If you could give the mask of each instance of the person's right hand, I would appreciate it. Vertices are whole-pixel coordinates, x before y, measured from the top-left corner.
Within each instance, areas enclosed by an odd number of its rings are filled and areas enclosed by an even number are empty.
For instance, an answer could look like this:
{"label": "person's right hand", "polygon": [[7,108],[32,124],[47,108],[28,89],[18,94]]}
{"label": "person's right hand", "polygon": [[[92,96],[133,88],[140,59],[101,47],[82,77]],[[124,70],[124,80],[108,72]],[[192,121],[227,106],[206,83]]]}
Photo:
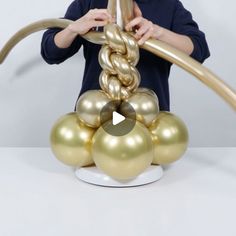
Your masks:
{"label": "person's right hand", "polygon": [[77,20],[69,25],[68,28],[70,31],[79,35],[83,35],[85,34],[93,28],[96,27],[100,27],[104,26],[109,22],[114,22],[114,20],[111,15],[108,11],[107,9],[91,9],[93,10],[89,10],[87,14]]}

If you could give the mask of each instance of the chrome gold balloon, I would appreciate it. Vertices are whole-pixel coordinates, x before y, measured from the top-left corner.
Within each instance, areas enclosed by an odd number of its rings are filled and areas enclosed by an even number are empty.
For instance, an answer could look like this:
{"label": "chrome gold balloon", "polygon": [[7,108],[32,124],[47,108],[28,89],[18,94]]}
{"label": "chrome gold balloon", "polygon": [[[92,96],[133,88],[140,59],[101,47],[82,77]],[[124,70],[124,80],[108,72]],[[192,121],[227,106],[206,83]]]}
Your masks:
{"label": "chrome gold balloon", "polygon": [[122,103],[120,107],[120,111],[125,117],[129,117],[129,105],[131,105],[135,111],[136,113],[136,119],[141,122],[148,127],[157,117],[159,113],[159,103],[155,96],[150,93],[142,92],[137,92],[132,95]]}
{"label": "chrome gold balloon", "polygon": [[136,92],[138,93],[138,92],[142,93],[146,93],[152,95],[150,96],[154,96],[157,100],[159,104],[159,100],[157,94],[152,90],[147,88],[141,87],[139,87]]}
{"label": "chrome gold balloon", "polygon": [[114,68],[117,72],[119,76],[119,78],[123,85],[126,86],[130,85],[132,82],[132,74],[130,73],[131,69],[131,65],[130,64],[125,57],[119,54],[112,54],[111,56],[111,60]]}
{"label": "chrome gold balloon", "polygon": [[114,76],[109,78],[111,79],[110,80],[108,88],[108,93],[111,99],[116,101],[119,102],[120,102],[121,98],[121,84],[119,80],[118,80],[116,76],[115,78]]}
{"label": "chrome gold balloon", "polygon": [[80,167],[90,165],[94,163],[92,158],[91,151],[91,141],[94,134],[95,130],[86,126],[80,121],[76,112],[72,112],[65,115],[59,118],[56,122],[52,128],[50,135],[50,140],[51,148],[54,154],[57,158],[59,160],[65,164],[76,167]]}
{"label": "chrome gold balloon", "polygon": [[117,73],[115,69],[113,69],[113,67],[112,63],[110,59],[112,52],[112,51],[108,45],[103,45],[102,50],[99,51],[99,55],[98,57],[100,66],[102,67],[104,71],[108,72],[113,75],[116,75]]}
{"label": "chrome gold balloon", "polygon": [[85,92],[79,99],[76,105],[76,111],[81,121],[85,123],[88,126],[93,128],[97,128],[101,126],[101,118],[100,114],[103,108],[109,103],[111,106],[111,113],[109,117],[107,117],[107,121],[108,120],[112,117],[112,112],[116,110],[115,103],[113,107],[110,99],[109,99],[106,93],[101,90],[92,90]]}
{"label": "chrome gold balloon", "polygon": [[160,112],[157,118],[152,124],[149,129],[152,135],[153,140],[154,144],[154,157],[153,164],[169,164],[181,158],[181,157],[185,152],[187,148],[188,144],[188,132],[187,128],[182,120],[173,114],[169,112]]}
{"label": "chrome gold balloon", "polygon": [[[108,175],[115,179],[120,180],[129,180],[134,178],[143,172],[151,163],[153,159],[153,145],[151,136],[149,131],[144,125],[139,122],[136,123],[132,131],[127,134],[122,136],[118,136],[112,135],[105,131],[104,126],[111,127],[115,127],[111,125],[112,121],[108,121],[102,127],[98,129],[93,138],[92,153],[96,166]],[[130,120],[126,118],[125,122],[130,122]]]}
{"label": "chrome gold balloon", "polygon": [[118,25],[111,24],[107,24],[104,28],[105,34],[106,34],[106,38],[108,42],[108,44],[112,49],[116,51],[120,54],[125,54],[127,49],[126,48],[121,35],[120,28],[119,29]]}
{"label": "chrome gold balloon", "polygon": [[[120,5],[122,10],[121,15],[122,13],[122,18],[120,20],[122,21],[121,25],[124,26],[128,23],[133,19],[133,0],[118,0],[120,1]],[[115,20],[116,18],[116,22],[118,21],[117,10],[117,0],[108,0],[108,4],[107,8],[110,13]],[[122,29],[123,31],[123,28]]]}

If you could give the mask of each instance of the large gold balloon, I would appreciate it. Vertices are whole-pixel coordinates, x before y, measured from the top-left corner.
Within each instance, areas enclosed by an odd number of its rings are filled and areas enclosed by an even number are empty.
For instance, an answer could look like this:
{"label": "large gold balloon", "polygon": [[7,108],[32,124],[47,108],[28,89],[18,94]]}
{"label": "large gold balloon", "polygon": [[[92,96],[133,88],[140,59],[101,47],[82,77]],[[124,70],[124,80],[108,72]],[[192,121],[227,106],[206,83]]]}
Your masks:
{"label": "large gold balloon", "polygon": [[154,144],[154,157],[153,164],[168,164],[173,162],[179,159],[185,152],[187,148],[188,144],[188,132],[187,128],[182,120],[173,114],[169,112],[160,112],[157,118],[152,124],[149,129],[151,132]]}
{"label": "large gold balloon", "polygon": [[57,158],[59,160],[65,164],[76,167],[80,167],[90,165],[94,163],[92,158],[91,151],[91,141],[94,134],[95,130],[86,126],[80,121],[76,112],[72,112],[65,115],[59,118],[56,122],[52,128],[50,136],[50,140],[51,146],[53,152]]}
{"label": "large gold balloon", "polygon": [[111,111],[110,115],[108,116],[106,120],[109,120],[112,116],[112,112],[116,110],[116,104],[111,102],[106,93],[101,90],[92,90],[85,92],[79,99],[76,105],[76,112],[77,112],[80,119],[82,121],[88,126],[93,128],[97,128],[101,126],[101,112],[104,107],[105,106],[109,104]]}
{"label": "large gold balloon", "polygon": [[149,92],[142,92],[144,91],[135,93],[125,100],[125,102],[121,104],[120,109],[120,111],[124,116],[129,117],[129,105],[131,105],[135,111],[136,113],[136,119],[141,122],[148,127],[150,126],[152,122],[156,119],[159,113],[159,103],[156,97]]}
{"label": "large gold balloon", "polygon": [[[144,125],[137,121],[133,129],[128,134],[121,136],[116,136],[110,134],[104,130],[104,126],[116,128],[117,127],[111,125],[112,121],[108,121],[102,127],[98,129],[93,138],[92,153],[94,161],[97,167],[113,178],[119,180],[128,180],[132,179],[136,177],[144,171],[151,163],[153,159],[153,145],[151,136],[149,131]],[[125,129],[126,123],[128,126],[131,121],[132,120],[126,119],[123,124]],[[119,129],[119,125],[117,125],[118,130]]]}

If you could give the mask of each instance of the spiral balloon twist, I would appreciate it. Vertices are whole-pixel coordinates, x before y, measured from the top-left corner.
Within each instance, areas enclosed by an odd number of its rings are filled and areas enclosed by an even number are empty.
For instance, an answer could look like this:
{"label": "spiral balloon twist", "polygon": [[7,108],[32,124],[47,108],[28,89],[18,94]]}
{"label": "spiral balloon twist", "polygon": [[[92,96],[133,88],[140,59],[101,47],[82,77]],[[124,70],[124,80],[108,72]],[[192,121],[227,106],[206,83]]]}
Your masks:
{"label": "spiral balloon twist", "polygon": [[135,67],[139,60],[139,48],[137,43],[133,37],[126,33],[122,32],[118,25],[109,24],[105,26],[104,31],[107,44],[103,45],[101,50],[99,54],[99,62],[103,70],[100,76],[99,80],[101,88],[107,93],[112,100],[124,100],[130,97],[132,93],[136,91],[139,86],[140,82],[140,75],[138,71]]}

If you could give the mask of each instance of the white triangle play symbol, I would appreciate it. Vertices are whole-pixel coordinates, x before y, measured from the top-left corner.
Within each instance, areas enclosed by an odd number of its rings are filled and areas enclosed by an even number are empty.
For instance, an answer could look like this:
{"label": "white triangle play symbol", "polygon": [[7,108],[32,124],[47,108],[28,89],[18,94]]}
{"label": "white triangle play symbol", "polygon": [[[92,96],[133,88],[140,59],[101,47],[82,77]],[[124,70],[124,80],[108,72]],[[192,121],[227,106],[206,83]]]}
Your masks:
{"label": "white triangle play symbol", "polygon": [[119,124],[120,123],[125,120],[125,117],[122,115],[116,112],[113,112],[112,124],[115,125]]}

